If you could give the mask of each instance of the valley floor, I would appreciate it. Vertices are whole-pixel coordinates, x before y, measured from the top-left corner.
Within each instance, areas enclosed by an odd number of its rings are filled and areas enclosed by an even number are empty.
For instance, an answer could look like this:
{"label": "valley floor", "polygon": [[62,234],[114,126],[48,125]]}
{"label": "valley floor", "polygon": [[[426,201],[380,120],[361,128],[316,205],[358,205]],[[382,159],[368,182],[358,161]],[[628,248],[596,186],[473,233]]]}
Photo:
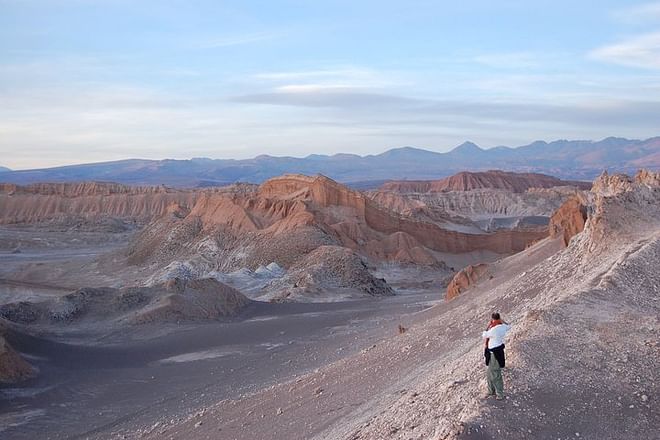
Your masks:
{"label": "valley floor", "polygon": [[275,383],[290,380],[366,348],[383,338],[396,335],[401,317],[429,307],[439,300],[439,292],[405,292],[394,297],[330,303],[278,304],[256,303],[236,322],[147,326],[120,330],[92,342],[83,334],[67,333],[67,343],[57,342],[48,337],[38,338],[21,335],[8,335],[9,341],[41,372],[37,378],[17,386],[0,386],[0,433],[3,438],[11,439],[108,437],[109,432],[132,430],[137,426],[152,426],[164,418],[171,420],[184,420],[190,413],[223,399],[235,399]]}

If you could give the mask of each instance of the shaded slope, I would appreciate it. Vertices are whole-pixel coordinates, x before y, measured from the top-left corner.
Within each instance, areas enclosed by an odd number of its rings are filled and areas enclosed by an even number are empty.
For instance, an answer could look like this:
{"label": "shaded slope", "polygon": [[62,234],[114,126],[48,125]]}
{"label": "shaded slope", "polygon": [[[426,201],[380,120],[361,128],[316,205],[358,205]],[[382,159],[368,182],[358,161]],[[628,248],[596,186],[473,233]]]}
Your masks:
{"label": "shaded slope", "polygon": [[164,283],[148,287],[130,287],[118,289],[105,287],[97,288],[82,288],[62,296],[44,301],[32,302],[24,301],[0,305],[0,317],[16,324],[45,327],[56,325],[84,324],[90,327],[95,332],[107,327],[112,327],[113,322],[136,324],[172,322],[217,319],[237,316],[251,301],[236,290],[213,279],[184,280],[172,279]]}

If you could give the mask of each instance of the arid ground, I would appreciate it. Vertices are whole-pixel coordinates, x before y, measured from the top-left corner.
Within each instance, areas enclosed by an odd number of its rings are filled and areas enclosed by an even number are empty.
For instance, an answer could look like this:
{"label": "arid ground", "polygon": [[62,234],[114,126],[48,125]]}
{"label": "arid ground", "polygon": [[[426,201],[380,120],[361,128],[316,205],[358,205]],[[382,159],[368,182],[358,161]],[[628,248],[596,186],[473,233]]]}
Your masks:
{"label": "arid ground", "polygon": [[[660,228],[660,178],[653,172],[640,172],[634,177],[601,175],[590,191],[507,175],[464,177],[431,184],[391,184],[362,194],[323,177],[285,176],[263,183],[193,191],[105,184],[5,186],[0,194],[0,317],[0,432],[4,438],[341,439],[652,438],[657,427]],[[514,326],[507,343],[506,400],[484,400],[484,370],[480,335],[491,312],[497,310]]]}

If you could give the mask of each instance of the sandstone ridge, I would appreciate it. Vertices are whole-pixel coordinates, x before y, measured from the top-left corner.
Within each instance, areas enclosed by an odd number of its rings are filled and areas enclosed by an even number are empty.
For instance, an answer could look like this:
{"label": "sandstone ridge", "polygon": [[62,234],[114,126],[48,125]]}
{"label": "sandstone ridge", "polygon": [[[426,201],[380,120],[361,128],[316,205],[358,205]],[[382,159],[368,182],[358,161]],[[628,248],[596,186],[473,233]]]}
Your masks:
{"label": "sandstone ridge", "polygon": [[[302,246],[311,249],[323,244],[338,244],[380,261],[395,260],[426,264],[436,261],[434,252],[461,253],[482,250],[505,254],[522,250],[530,242],[546,236],[547,231],[503,231],[487,234],[472,234],[444,229],[435,223],[422,221],[384,208],[362,193],[350,189],[324,176],[311,177],[299,175],[287,175],[266,181],[253,192],[238,194],[227,193],[201,194],[183,222],[166,215],[146,229],[133,252],[136,262],[148,257],[154,247],[163,249],[168,241],[180,243],[184,240],[208,243],[208,237],[218,232],[240,242],[251,236],[250,242],[270,240],[273,248],[279,237],[294,236],[305,230],[318,239],[312,246]],[[288,258],[274,258],[270,261],[244,262],[248,268],[273,261],[287,268],[293,261]],[[167,238],[161,239],[165,231],[172,231]],[[179,229],[184,236],[176,238]]]}
{"label": "sandstone ridge", "polygon": [[[279,283],[282,291],[271,298],[289,298],[298,294],[313,295],[325,286],[355,287],[360,292],[370,295],[388,295],[392,292],[376,278],[368,276],[368,265],[387,262],[447,268],[442,255],[485,251],[497,254],[508,254],[525,249],[529,243],[547,236],[547,229],[506,230],[489,233],[469,233],[446,229],[434,222],[399,213],[383,207],[363,193],[351,189],[324,176],[285,175],[267,181],[249,191],[213,193],[203,192],[187,214],[175,215],[168,213],[150,223],[138,236],[127,255],[130,265],[162,268],[152,278],[157,281],[169,276],[179,276],[184,273],[193,278],[213,272],[228,273],[246,268],[250,270],[273,263],[285,269],[302,274],[305,268],[313,272],[319,259],[326,258],[329,265],[347,265],[357,270],[349,271],[352,281],[342,278],[342,272],[323,273],[296,279],[292,273],[287,277],[296,287],[293,291]],[[363,259],[367,266],[362,267],[355,258]],[[322,247],[327,251],[314,254],[315,250]],[[346,255],[339,248],[350,250]]]}
{"label": "sandstone ridge", "polygon": [[36,184],[25,186],[6,184],[0,185],[0,224],[34,223],[58,220],[66,223],[69,220],[81,218],[85,219],[120,218],[143,222],[164,214],[170,205],[192,206],[197,198],[198,192],[182,190],[174,190],[159,186],[151,187],[133,187],[109,183],[88,182],[76,184],[70,183]]}

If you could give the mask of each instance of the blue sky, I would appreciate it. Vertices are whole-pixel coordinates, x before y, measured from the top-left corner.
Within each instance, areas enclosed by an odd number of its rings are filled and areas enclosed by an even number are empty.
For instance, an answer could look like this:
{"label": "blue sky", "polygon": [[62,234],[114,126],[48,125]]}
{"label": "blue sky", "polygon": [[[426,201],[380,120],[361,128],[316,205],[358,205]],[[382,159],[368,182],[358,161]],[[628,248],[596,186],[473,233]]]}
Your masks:
{"label": "blue sky", "polygon": [[396,146],[411,145],[443,152],[468,139],[484,147],[524,145],[538,139],[598,139],[609,136],[643,138],[660,135],[660,2],[531,0],[469,1],[248,1],[0,0],[0,164],[18,169],[136,157],[149,158],[245,158],[263,154],[304,156],[311,153],[377,153]]}

